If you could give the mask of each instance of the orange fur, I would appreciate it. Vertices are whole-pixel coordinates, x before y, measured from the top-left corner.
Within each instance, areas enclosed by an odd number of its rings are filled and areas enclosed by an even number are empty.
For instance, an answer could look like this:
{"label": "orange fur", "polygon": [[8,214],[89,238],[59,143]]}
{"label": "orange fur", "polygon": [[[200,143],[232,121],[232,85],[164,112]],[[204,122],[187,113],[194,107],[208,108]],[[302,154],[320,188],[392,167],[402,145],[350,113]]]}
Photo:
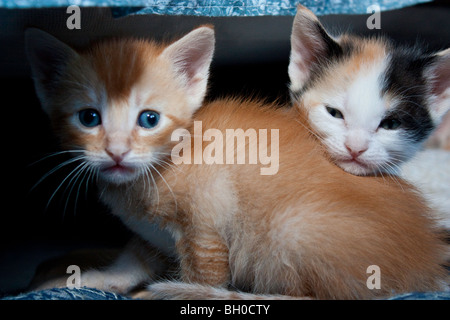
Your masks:
{"label": "orange fur", "polygon": [[347,42],[351,43],[357,47],[356,53],[347,61],[343,65],[343,74],[350,76],[354,76],[359,70],[365,66],[369,65],[384,58],[386,54],[386,43],[381,39],[374,39],[364,40],[356,37],[352,37],[347,35],[343,35],[340,40],[344,45]]}
{"label": "orange fur", "polygon": [[[429,217],[429,210],[413,188],[405,182],[384,178],[354,176],[346,173],[328,161],[322,149],[305,128],[296,121],[297,111],[278,109],[252,101],[221,100],[205,106],[195,115],[195,120],[202,120],[203,129],[215,128],[223,131],[230,128],[280,128],[280,169],[275,176],[261,176],[257,165],[179,165],[177,170],[164,172],[166,183],[158,179],[159,203],[154,197],[146,210],[150,219],[162,219],[162,225],[174,229],[179,238],[177,247],[180,255],[182,280],[212,285],[224,285],[231,281],[236,287],[250,290],[255,293],[269,293],[296,296],[310,296],[322,299],[335,298],[339,299],[380,297],[400,292],[437,290],[445,278],[445,271],[442,266],[445,262],[446,249],[437,228]],[[369,290],[366,285],[367,276],[366,270],[371,264],[381,267],[381,290]],[[128,191],[126,198],[136,198],[138,183],[135,188]],[[143,199],[134,199],[135,204],[139,205]],[[115,196],[126,190],[116,191]]]}
{"label": "orange fur", "polygon": [[126,39],[122,40],[109,41],[104,43],[100,43],[92,47],[87,54],[92,62],[96,73],[104,85],[110,99],[127,99],[136,80],[142,77],[146,66],[151,63],[150,57],[157,57],[162,50],[162,46],[147,41]]}
{"label": "orange fur", "polygon": [[[151,188],[148,176],[143,174],[131,182],[117,184],[99,181],[101,199],[126,223],[132,220],[142,223],[153,221],[172,231],[177,241],[181,280],[216,286],[232,285],[238,288],[256,293],[341,299],[382,297],[401,292],[438,290],[446,278],[444,264],[446,260],[447,249],[427,207],[411,185],[390,178],[360,177],[346,173],[330,162],[320,143],[312,138],[302,115],[296,108],[279,108],[259,102],[225,99],[206,104],[194,116],[194,120],[202,121],[203,131],[213,128],[225,133],[226,129],[279,129],[279,171],[274,175],[260,175],[260,164],[211,165],[182,164],[173,169],[155,164],[160,172],[152,177],[157,188]],[[58,91],[47,107],[66,145],[99,152],[115,141],[116,134],[120,133],[130,149],[139,153],[145,150],[169,150],[173,144],[170,140],[171,131],[191,125],[192,109],[167,60],[151,57],[160,52],[152,44],[124,42],[119,61],[111,56],[114,45],[99,46],[78,61],[72,61],[61,83],[74,84]],[[61,107],[89,85],[97,95],[103,94],[98,83],[106,85],[107,109],[114,109],[111,126],[116,129],[109,133],[100,126],[87,133],[71,124],[71,111]],[[160,106],[172,123],[152,137],[134,132],[128,137],[120,129],[125,121],[122,117],[133,106],[128,95],[147,89],[152,89],[145,105]],[[378,265],[381,270],[381,289],[369,290],[366,285],[369,265]],[[80,73],[87,60],[96,65],[95,72]],[[148,55],[141,74],[139,64],[143,55]],[[104,52],[112,59],[103,61],[96,52]],[[113,62],[122,64],[117,69]]]}

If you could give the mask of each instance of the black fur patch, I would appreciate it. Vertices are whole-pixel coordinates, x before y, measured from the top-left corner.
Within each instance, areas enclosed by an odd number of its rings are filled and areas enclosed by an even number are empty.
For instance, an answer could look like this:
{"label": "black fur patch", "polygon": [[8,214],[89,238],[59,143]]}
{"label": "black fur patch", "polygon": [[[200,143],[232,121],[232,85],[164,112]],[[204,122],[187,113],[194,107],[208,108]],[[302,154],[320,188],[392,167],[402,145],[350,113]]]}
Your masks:
{"label": "black fur patch", "polygon": [[316,23],[315,26],[318,35],[320,35],[325,46],[325,50],[321,56],[316,57],[317,61],[312,65],[309,78],[300,90],[291,93],[291,98],[298,100],[304,92],[305,92],[315,84],[324,74],[331,64],[339,62],[346,58],[350,57],[355,51],[357,49],[351,41],[338,43],[330,37],[320,23]]}
{"label": "black fur patch", "polygon": [[[345,53],[346,54],[349,55],[351,50],[348,50],[350,48],[345,48],[346,50],[329,36],[323,27],[320,23],[316,23],[315,27],[320,35],[324,44],[325,44],[326,50],[325,54],[323,58],[334,61],[339,59],[343,57]],[[319,65],[321,60],[319,56]]]}
{"label": "black fur patch", "polygon": [[415,141],[421,141],[427,138],[434,126],[426,104],[427,91],[426,80],[424,76],[424,69],[432,63],[432,58],[424,55],[417,49],[395,48],[391,50],[391,58],[382,82],[382,95],[388,93],[401,101],[401,102],[395,109],[390,111],[388,117],[400,120],[402,129],[404,129],[407,136]]}

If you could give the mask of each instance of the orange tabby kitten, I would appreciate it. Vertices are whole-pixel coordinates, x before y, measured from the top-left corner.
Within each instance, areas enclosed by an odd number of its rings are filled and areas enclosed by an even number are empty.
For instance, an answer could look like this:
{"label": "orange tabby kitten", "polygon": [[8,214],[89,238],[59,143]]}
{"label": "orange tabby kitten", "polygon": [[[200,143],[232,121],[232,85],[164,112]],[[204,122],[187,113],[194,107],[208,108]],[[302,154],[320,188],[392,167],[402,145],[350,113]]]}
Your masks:
{"label": "orange tabby kitten", "polygon": [[[229,286],[259,294],[277,294],[295,297],[333,298],[337,299],[381,297],[400,292],[440,290],[446,278],[444,265],[447,252],[438,229],[428,215],[428,208],[410,185],[387,178],[359,177],[346,173],[331,162],[323,149],[298,122],[300,118],[296,109],[281,109],[258,102],[227,99],[213,102],[199,108],[205,93],[208,70],[213,50],[214,38],[211,28],[202,27],[168,46],[157,46],[150,42],[134,40],[103,42],[87,51],[77,52],[50,36],[34,30],[28,33],[28,51],[39,96],[65,146],[83,153],[83,161],[97,174],[101,199],[129,226],[143,238],[151,241],[151,223],[156,222],[174,235],[179,261],[181,282],[158,283],[150,286],[146,297],[184,298],[195,297],[243,298],[256,296],[230,292],[219,288]],[[135,284],[149,279],[150,270],[128,249],[110,269],[82,275],[82,284],[126,292]],[[381,271],[381,288],[372,290],[367,284],[369,267],[374,265]],[[268,167],[267,157],[278,165],[268,174],[262,174]],[[248,134],[242,144],[230,131]],[[173,170],[164,167],[171,159],[178,164]],[[254,157],[250,147],[256,140],[258,156]],[[244,148],[244,162],[239,156]]]}
{"label": "orange tabby kitten", "polygon": [[[82,162],[72,174],[84,172],[97,177],[100,186],[117,185],[125,189],[134,184],[139,190],[138,194],[127,200],[122,195],[116,199],[118,204],[111,207],[113,213],[120,217],[125,224],[141,238],[132,240],[115,262],[104,270],[90,270],[82,273],[81,285],[122,293],[127,293],[135,287],[149,280],[166,268],[164,260],[145,250],[146,244],[156,243],[163,255],[173,255],[171,235],[162,232],[150,222],[144,205],[148,198],[158,197],[158,191],[153,185],[165,166],[170,165],[166,160],[174,143],[170,138],[173,130],[189,126],[192,115],[201,104],[206,91],[209,69],[214,49],[214,30],[207,26],[197,29],[170,45],[139,39],[115,39],[98,42],[83,50],[76,51],[47,33],[36,29],[28,29],[26,33],[26,46],[37,93],[43,108],[50,117],[55,131],[64,147]],[[65,277],[43,284],[35,289],[67,285]],[[132,202],[144,198],[138,207],[131,207]],[[101,198],[109,199],[111,194],[100,192]]]}
{"label": "orange tabby kitten", "polygon": [[[331,163],[325,153],[310,136],[309,132],[298,125],[296,110],[281,110],[256,102],[224,100],[208,104],[196,114],[195,120],[201,120],[204,130],[215,127],[224,133],[228,128],[257,129],[279,129],[279,145],[280,165],[276,175],[260,175],[261,165],[179,165],[177,172],[166,172],[164,176],[171,190],[163,182],[158,184],[160,196],[158,203],[154,198],[150,207],[160,209],[151,213],[176,231],[178,237],[177,248],[180,255],[182,279],[187,282],[196,282],[216,286],[231,284],[235,287],[255,293],[306,296],[324,299],[373,298],[400,292],[438,290],[444,277],[445,249],[434,224],[427,216],[429,210],[410,185],[385,178],[359,177],[346,173]],[[197,297],[190,286],[178,283],[160,283],[149,287],[156,297]],[[381,271],[381,288],[372,290],[367,287],[367,268],[372,265],[379,266]],[[232,298],[235,293],[231,293],[219,298]],[[271,143],[266,147],[273,150]],[[208,297],[215,297],[213,291]]]}

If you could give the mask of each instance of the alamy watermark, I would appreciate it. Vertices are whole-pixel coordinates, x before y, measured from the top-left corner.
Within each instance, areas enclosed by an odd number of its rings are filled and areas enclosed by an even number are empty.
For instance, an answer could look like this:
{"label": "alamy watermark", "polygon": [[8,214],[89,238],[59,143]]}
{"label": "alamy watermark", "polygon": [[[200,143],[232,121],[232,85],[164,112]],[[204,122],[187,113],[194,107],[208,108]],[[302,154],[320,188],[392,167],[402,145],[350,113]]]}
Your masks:
{"label": "alamy watermark", "polygon": [[371,14],[368,18],[366,22],[366,24],[367,28],[371,30],[374,29],[381,29],[381,9],[379,5],[375,4],[368,7],[366,12]]}
{"label": "alamy watermark", "polygon": [[69,265],[66,270],[67,275],[68,274],[72,274],[67,278],[66,282],[66,286],[69,288],[80,288],[81,286],[81,270],[79,266],[77,265]]}
{"label": "alamy watermark", "polygon": [[381,289],[381,270],[379,266],[377,265],[371,265],[367,268],[366,272],[367,274],[371,274],[367,279],[366,284],[367,288],[371,290],[376,289]]}
{"label": "alamy watermark", "polygon": [[[193,136],[188,129],[178,129],[174,130],[171,136],[171,141],[179,141],[172,150],[171,157],[174,164],[255,164],[259,164],[266,167],[260,167],[260,175],[273,175],[277,173],[279,168],[279,129],[270,129],[270,143],[268,139],[268,129],[261,129],[257,130],[252,128],[246,130],[240,129],[226,129],[224,132],[218,129],[210,128],[203,132],[202,121],[194,121],[194,125]],[[208,144],[203,148],[205,142]]]}
{"label": "alamy watermark", "polygon": [[72,5],[68,7],[67,6],[66,13],[70,15],[66,21],[66,25],[69,30],[80,29],[81,29],[81,10],[79,6],[76,5]]}
{"label": "alamy watermark", "polygon": [[[72,5],[66,8],[66,13],[70,15],[66,21],[66,25],[69,30],[77,29],[77,30],[81,29],[81,10],[79,6],[75,5]],[[381,29],[381,7],[377,4],[373,4],[367,8],[366,12],[371,14],[367,20],[366,25],[368,29]]]}

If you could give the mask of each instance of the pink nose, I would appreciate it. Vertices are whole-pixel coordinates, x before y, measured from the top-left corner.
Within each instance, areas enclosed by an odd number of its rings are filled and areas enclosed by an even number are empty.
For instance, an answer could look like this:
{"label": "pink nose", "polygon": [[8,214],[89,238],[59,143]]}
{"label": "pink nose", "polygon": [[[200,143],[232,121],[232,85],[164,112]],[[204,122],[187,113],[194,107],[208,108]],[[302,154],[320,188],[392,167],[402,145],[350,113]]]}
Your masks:
{"label": "pink nose", "polygon": [[106,153],[110,156],[112,160],[116,162],[116,164],[120,164],[123,160],[126,155],[131,150],[128,150],[124,152],[116,152],[109,150],[111,149],[105,149]]}
{"label": "pink nose", "polygon": [[356,159],[358,157],[368,149],[367,147],[357,148],[350,146],[346,144],[345,145],[346,149],[348,150],[353,159]]}

